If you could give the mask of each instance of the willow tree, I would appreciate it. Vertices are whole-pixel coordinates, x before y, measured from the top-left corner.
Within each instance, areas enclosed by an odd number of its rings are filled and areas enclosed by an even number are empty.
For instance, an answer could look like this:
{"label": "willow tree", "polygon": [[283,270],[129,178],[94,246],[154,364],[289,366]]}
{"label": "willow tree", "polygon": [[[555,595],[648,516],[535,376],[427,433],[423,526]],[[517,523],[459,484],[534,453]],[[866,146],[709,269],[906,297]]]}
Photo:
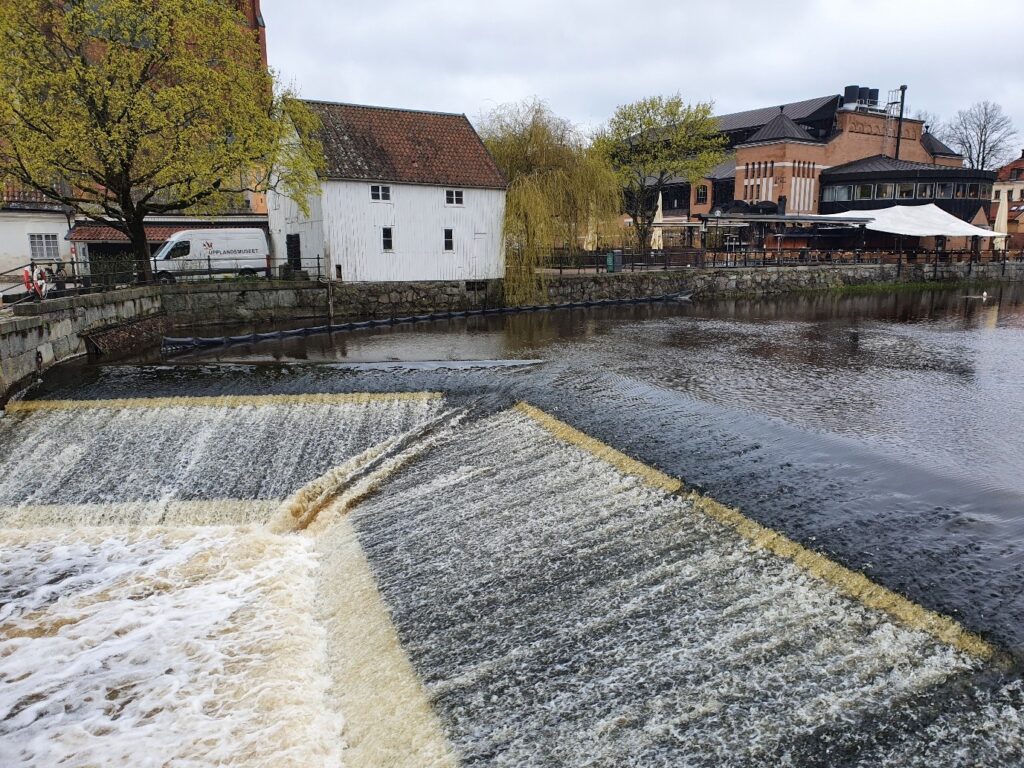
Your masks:
{"label": "willow tree", "polygon": [[681,178],[693,184],[703,179],[710,170],[724,159],[725,138],[720,132],[710,103],[686,104],[677,94],[668,98],[656,96],[618,107],[607,125],[599,133],[594,145],[615,169],[624,191],[626,212],[632,219],[637,245],[643,255],[650,252],[654,221],[661,196],[667,186]]}
{"label": "willow tree", "polygon": [[505,298],[511,303],[523,303],[537,299],[543,288],[543,269],[555,247],[574,255],[580,251],[583,241],[604,222],[621,212],[621,192],[616,175],[603,156],[593,150],[579,130],[570,122],[553,114],[544,102],[532,100],[499,107],[484,117],[480,129],[481,136],[499,167],[509,181],[504,226],[506,254]]}
{"label": "willow tree", "polygon": [[140,279],[152,278],[150,251],[143,223],[148,216],[183,211],[214,213],[236,206],[244,193],[266,191],[272,182],[303,204],[317,184],[316,170],[321,154],[316,144],[295,137],[312,135],[309,130],[293,131],[292,126],[308,127],[314,118],[286,89],[278,88],[262,62],[258,40],[232,0],[85,0],[0,0],[0,176],[38,191],[83,216],[111,226],[125,234],[131,242]]}

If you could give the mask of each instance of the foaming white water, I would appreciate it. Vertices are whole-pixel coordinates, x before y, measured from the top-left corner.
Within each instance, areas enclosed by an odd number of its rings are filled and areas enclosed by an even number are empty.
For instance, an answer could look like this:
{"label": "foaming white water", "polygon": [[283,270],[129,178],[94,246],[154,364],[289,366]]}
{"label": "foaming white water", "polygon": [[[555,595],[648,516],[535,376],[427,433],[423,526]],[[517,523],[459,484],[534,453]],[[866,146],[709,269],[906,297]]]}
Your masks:
{"label": "foaming white water", "polygon": [[[0,507],[108,504],[127,502],[178,502],[215,499],[278,500],[354,456],[435,416],[443,406],[438,398],[372,399],[363,402],[275,403],[220,407],[211,404],[190,408],[186,399],[167,407],[85,408],[12,413],[0,421]],[[139,524],[168,522],[160,517],[139,520]],[[60,524],[79,524],[70,518]]]}
{"label": "foaming white water", "polygon": [[339,765],[341,719],[326,700],[325,634],[313,618],[316,556],[308,539],[272,535],[262,529],[205,529],[65,530],[0,531],[3,558],[0,573],[0,766],[296,766]]}

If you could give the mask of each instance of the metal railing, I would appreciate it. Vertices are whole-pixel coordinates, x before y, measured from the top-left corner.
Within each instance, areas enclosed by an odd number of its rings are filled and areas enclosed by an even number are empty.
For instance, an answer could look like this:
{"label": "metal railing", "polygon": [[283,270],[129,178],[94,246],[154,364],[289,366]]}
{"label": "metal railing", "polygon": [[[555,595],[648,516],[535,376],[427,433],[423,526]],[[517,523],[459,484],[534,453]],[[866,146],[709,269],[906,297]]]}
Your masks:
{"label": "metal railing", "polygon": [[[211,259],[176,260],[174,270],[156,269],[151,280],[144,280],[136,273],[133,262],[125,260],[95,261],[35,260],[0,274],[0,308],[23,302],[102,292],[120,288],[181,282],[189,283],[220,280],[267,278],[290,280],[317,280],[324,276],[322,257],[303,259],[303,268],[298,269],[287,264],[257,268],[249,262]],[[27,270],[30,279],[24,278]]]}
{"label": "metal railing", "polygon": [[650,251],[647,255],[631,249],[572,253],[558,252],[551,254],[543,269],[559,273],[637,272],[667,270],[815,265],[883,264],[896,266],[966,264],[969,272],[977,264],[1010,264],[1024,262],[1024,252],[953,250],[873,250],[869,249],[839,250],[804,248],[763,249],[745,248],[727,249],[670,248]]}

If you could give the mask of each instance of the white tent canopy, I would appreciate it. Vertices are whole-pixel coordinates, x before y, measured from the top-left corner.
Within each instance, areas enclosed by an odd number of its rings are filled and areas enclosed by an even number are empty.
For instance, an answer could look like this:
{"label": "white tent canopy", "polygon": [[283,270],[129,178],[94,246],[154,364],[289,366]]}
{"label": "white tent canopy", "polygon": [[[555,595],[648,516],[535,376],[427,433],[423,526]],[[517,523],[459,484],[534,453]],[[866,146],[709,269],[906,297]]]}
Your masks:
{"label": "white tent canopy", "polygon": [[895,234],[915,236],[998,237],[1006,234],[981,228],[966,222],[942,210],[934,204],[924,205],[895,205],[890,207],[843,213],[824,215],[820,218],[847,218],[853,215],[862,215],[873,218],[871,222],[865,224],[866,229]]}

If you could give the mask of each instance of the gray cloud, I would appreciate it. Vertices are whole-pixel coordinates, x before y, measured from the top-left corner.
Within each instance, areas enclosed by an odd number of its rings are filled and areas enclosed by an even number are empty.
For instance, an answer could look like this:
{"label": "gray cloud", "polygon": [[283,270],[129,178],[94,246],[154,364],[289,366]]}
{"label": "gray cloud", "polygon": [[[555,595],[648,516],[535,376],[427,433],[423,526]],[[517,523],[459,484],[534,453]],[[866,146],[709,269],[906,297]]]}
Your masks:
{"label": "gray cloud", "polygon": [[569,0],[520,0],[513,2],[381,0],[371,3],[340,3],[327,0],[263,0],[271,64],[306,97],[466,113],[472,118],[495,105],[536,95],[546,100],[557,113],[589,127],[602,123],[618,105],[648,95],[681,92],[688,101],[714,100],[720,114],[838,92],[849,82],[888,90],[906,82],[909,108],[946,116],[984,98],[1002,104],[1024,136],[1024,48],[1015,42],[1019,5],[1013,0],[976,5],[947,0],[778,0],[772,4],[726,0],[664,4]]}

